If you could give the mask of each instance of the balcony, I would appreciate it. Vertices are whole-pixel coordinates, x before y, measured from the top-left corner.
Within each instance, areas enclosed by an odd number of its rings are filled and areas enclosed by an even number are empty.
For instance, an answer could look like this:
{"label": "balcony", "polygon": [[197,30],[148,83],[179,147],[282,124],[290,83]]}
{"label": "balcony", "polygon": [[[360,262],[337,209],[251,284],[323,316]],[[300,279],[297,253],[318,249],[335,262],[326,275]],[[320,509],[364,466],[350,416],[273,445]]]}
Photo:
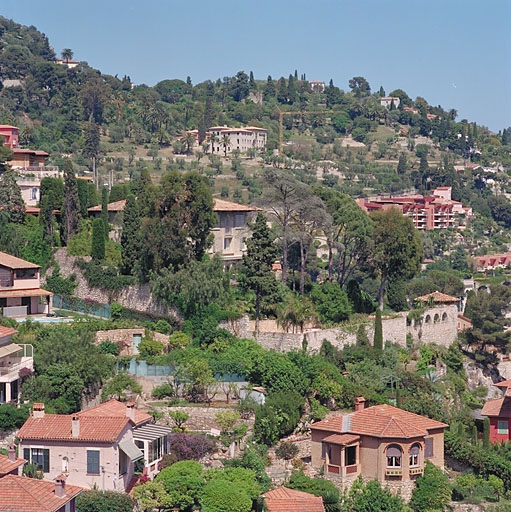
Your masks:
{"label": "balcony", "polygon": [[386,468],[385,473],[386,476],[395,477],[401,477],[403,472],[402,473],[402,468]]}
{"label": "balcony", "polygon": [[[11,360],[7,361],[0,359],[0,382],[10,382],[18,379],[20,370],[26,368],[33,371],[33,346],[30,344],[19,344],[20,349],[15,357],[11,353]],[[8,348],[9,344],[5,347],[0,348]],[[8,357],[9,356],[5,356],[4,359]]]}
{"label": "balcony", "polygon": [[409,475],[412,476],[418,475],[422,475],[424,471],[424,468],[420,467],[412,467],[410,468],[409,469]]}
{"label": "balcony", "polygon": [[346,477],[352,475],[356,475],[359,470],[359,465],[357,464],[352,465],[348,466],[342,466],[331,464],[325,464],[325,469],[327,474],[336,475],[340,477]]}

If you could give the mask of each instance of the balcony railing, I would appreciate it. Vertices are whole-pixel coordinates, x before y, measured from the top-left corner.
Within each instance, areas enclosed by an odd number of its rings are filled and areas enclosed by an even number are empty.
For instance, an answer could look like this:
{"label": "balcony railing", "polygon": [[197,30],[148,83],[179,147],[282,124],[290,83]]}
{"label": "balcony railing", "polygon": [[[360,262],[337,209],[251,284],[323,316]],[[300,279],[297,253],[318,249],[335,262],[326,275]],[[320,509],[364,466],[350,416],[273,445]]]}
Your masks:
{"label": "balcony railing", "polygon": [[402,476],[402,469],[400,468],[387,468],[385,472],[385,475],[388,476]]}
{"label": "balcony railing", "polygon": [[409,468],[409,473],[412,477],[412,475],[416,475],[423,474],[424,470],[422,467],[412,467],[414,468]]}

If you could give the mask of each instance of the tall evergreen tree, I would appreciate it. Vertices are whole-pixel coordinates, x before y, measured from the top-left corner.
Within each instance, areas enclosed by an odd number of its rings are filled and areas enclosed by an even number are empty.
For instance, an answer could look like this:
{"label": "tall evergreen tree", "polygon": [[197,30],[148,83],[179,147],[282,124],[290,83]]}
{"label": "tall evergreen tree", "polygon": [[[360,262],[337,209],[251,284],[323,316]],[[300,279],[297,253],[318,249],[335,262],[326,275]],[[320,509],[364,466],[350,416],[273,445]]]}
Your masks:
{"label": "tall evergreen tree", "polygon": [[134,196],[129,194],[126,201],[126,205],[123,216],[123,224],[121,238],[122,272],[126,274],[134,274],[136,269],[140,254],[140,231],[141,223],[138,206]]}
{"label": "tall evergreen tree", "polygon": [[100,135],[99,126],[96,124],[91,122],[87,124],[85,131],[85,139],[83,151],[84,156],[91,160],[91,168],[94,173],[94,178],[97,185],[97,178],[96,174],[97,164],[97,160],[99,153]]}
{"label": "tall evergreen tree", "polygon": [[53,211],[55,207],[55,194],[53,190],[50,190],[45,194],[41,197],[40,207],[39,222],[43,229],[44,236],[47,241],[50,245],[54,245],[54,240],[53,219],[54,221]]}
{"label": "tall evergreen tree", "polygon": [[382,319],[381,310],[377,308],[375,317],[374,334],[373,347],[376,352],[381,353],[383,349],[383,340]]}
{"label": "tall evergreen tree", "polygon": [[268,75],[266,84],[265,84],[263,92],[263,96],[265,101],[267,101],[273,98],[275,98],[276,94],[276,88],[275,83],[272,78],[271,75]]}
{"label": "tall evergreen tree", "polygon": [[277,101],[282,104],[287,103],[288,95],[288,90],[285,78],[283,77],[282,77],[278,80],[276,88],[277,96]]}
{"label": "tall evergreen tree", "polygon": [[105,256],[105,246],[104,223],[101,218],[98,218],[93,221],[92,230],[92,244],[91,251],[92,261],[99,262],[103,260]]}
{"label": "tall evergreen tree", "polygon": [[397,173],[400,175],[406,174],[405,173],[407,169],[407,160],[406,155],[404,152],[400,154],[397,169]]}
{"label": "tall evergreen tree", "polygon": [[252,235],[247,241],[247,253],[243,256],[242,275],[242,286],[245,288],[254,292],[256,297],[255,302],[256,332],[259,332],[259,325],[261,306],[261,301],[264,296],[272,294],[275,290],[278,284],[272,271],[272,266],[276,259],[279,251],[274,243],[275,236],[269,228],[267,224],[266,219],[262,213],[258,213],[253,229]]}
{"label": "tall evergreen tree", "polygon": [[79,179],[81,180],[77,180],[78,193],[79,203],[79,208],[80,214],[84,219],[87,215],[87,213],[89,206],[89,182]]}
{"label": "tall evergreen tree", "polygon": [[7,169],[0,177],[0,207],[5,207],[10,221],[16,223],[22,224],[25,219],[25,205],[21,194],[21,190],[16,180],[16,175],[11,169]]}
{"label": "tall evergreen tree", "polygon": [[63,225],[64,237],[66,244],[72,236],[78,231],[79,225],[79,211],[80,205],[79,201],[77,180],[74,172],[73,165],[70,159],[66,159],[64,166],[64,204],[63,213],[64,221]]}
{"label": "tall evergreen tree", "polygon": [[379,92],[379,96],[381,97],[385,97],[385,91],[383,87],[384,86],[380,86]]}
{"label": "tall evergreen tree", "polygon": [[252,90],[254,90],[256,87],[253,72],[251,71],[250,70],[249,77],[249,88]]}
{"label": "tall evergreen tree", "polygon": [[102,187],[102,201],[101,218],[104,224],[104,230],[105,238],[108,239],[108,235],[110,226],[109,225],[108,202],[108,198],[109,196],[108,191],[106,187]]}
{"label": "tall evergreen tree", "polygon": [[289,75],[288,84],[288,89],[287,93],[288,101],[291,104],[295,103],[297,99],[297,88],[296,79],[291,75]]}

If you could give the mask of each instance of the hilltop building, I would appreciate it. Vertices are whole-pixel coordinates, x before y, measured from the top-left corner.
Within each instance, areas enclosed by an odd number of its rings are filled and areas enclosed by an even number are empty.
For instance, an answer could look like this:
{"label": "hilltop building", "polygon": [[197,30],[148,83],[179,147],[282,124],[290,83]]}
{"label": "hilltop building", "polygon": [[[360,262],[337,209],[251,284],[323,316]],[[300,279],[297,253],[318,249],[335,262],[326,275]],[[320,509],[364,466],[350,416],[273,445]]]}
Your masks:
{"label": "hilltop building", "polygon": [[[395,108],[397,109],[399,106],[401,101],[399,97],[381,97],[380,99],[379,97],[380,105],[388,109]],[[392,106],[393,103],[393,108]]]}
{"label": "hilltop building", "polygon": [[365,408],[365,399],[361,397],[356,399],[354,412],[333,417],[311,424],[312,457],[311,462],[313,467],[342,489],[349,488],[360,475],[365,479],[374,479],[394,491],[399,492],[406,499],[410,498],[417,477],[423,474],[427,459],[440,468],[444,468],[444,432],[446,424],[386,404]]}
{"label": "hilltop building", "polygon": [[79,63],[80,62],[72,59],[65,59],[57,58],[56,61],[57,64],[66,66],[68,69],[72,69],[78,66]]}
{"label": "hilltop building", "polygon": [[448,229],[452,228],[463,230],[466,228],[467,221],[472,217],[472,208],[464,206],[459,202],[451,199],[452,187],[439,187],[433,190],[430,196],[417,195],[405,196],[380,196],[368,198],[360,198],[356,200],[357,204],[366,212],[381,210],[385,210],[392,207],[397,208],[405,215],[411,218],[416,229],[423,230]]}
{"label": "hilltop building", "polygon": [[325,83],[324,81],[312,80],[314,81],[309,81],[309,85],[311,89],[312,92],[319,93],[323,93],[325,90]]}
{"label": "hilltop building", "polygon": [[507,268],[511,267],[511,252],[507,252],[509,253],[491,254],[474,257],[478,271],[482,271],[495,270],[499,268]]}
{"label": "hilltop building", "polygon": [[[259,127],[249,126],[238,128],[234,128],[226,126],[214,126],[209,129],[209,138],[212,150],[212,153],[231,153],[236,149],[243,153],[250,149],[255,149],[261,152],[265,152],[267,140],[267,130]],[[224,147],[224,136],[227,136],[229,142]]]}

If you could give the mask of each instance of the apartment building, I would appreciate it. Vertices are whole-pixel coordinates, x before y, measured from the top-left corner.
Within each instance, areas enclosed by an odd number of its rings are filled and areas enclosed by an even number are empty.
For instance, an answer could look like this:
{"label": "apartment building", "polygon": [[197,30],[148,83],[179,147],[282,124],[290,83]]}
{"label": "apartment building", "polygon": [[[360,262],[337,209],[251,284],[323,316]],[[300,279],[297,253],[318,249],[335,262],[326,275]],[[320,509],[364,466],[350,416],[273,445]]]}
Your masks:
{"label": "apartment building", "polygon": [[[209,136],[211,151],[215,154],[231,154],[235,149],[243,153],[250,149],[254,149],[260,152],[264,152],[266,148],[267,138],[267,130],[259,127],[249,126],[238,128],[234,128],[226,126],[214,126],[209,129]],[[223,139],[225,135],[228,139]]]}
{"label": "apartment building", "polygon": [[419,194],[407,196],[380,196],[368,198],[360,198],[355,201],[366,212],[385,210],[392,207],[397,208],[405,215],[411,218],[416,229],[423,230],[448,229],[452,228],[462,230],[466,228],[467,221],[473,216],[472,208],[463,206],[459,201],[453,201],[451,197],[452,187],[438,187],[432,191],[432,195],[424,196]]}

